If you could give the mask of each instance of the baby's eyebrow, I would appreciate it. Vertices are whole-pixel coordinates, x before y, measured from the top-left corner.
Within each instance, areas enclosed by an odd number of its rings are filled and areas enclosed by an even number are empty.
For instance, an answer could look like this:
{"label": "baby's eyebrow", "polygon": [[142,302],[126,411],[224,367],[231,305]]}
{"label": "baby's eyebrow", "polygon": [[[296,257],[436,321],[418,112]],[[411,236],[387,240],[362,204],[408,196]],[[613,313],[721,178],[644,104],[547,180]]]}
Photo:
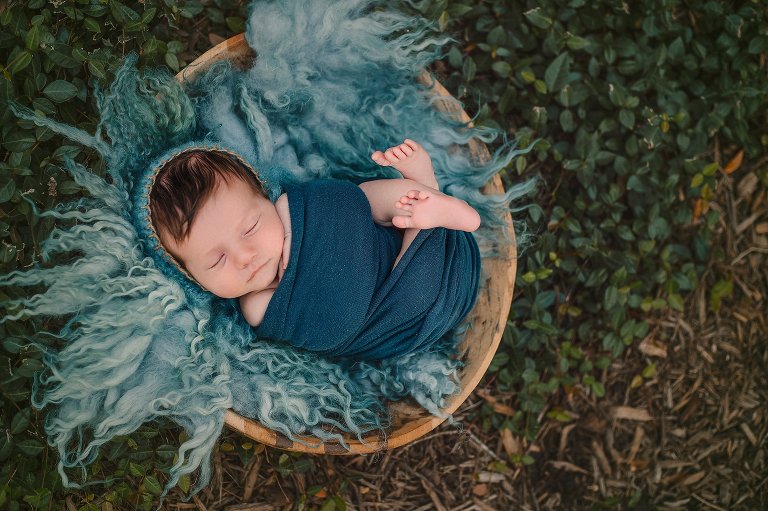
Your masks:
{"label": "baby's eyebrow", "polygon": [[205,251],[204,257],[208,257],[221,251],[220,247],[218,245],[214,245],[211,249],[206,252]]}

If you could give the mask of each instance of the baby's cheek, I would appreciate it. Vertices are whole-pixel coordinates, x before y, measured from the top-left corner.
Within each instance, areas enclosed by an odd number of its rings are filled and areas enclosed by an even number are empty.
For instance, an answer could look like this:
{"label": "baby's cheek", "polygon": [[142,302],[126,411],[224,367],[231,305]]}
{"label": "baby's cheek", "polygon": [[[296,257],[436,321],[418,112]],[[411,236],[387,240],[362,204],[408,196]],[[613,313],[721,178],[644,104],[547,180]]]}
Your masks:
{"label": "baby's cheek", "polygon": [[197,279],[202,286],[210,292],[219,297],[224,298],[235,298],[238,296],[236,291],[230,280],[221,276],[211,276],[207,275]]}

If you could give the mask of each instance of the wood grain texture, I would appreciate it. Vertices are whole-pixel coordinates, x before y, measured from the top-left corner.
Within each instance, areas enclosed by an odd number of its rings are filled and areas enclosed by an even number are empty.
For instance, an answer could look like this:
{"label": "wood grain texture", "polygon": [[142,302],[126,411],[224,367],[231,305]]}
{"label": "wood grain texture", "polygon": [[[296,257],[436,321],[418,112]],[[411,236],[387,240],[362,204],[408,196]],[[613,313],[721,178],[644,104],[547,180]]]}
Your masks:
{"label": "wood grain texture", "polygon": [[[475,388],[487,369],[500,343],[510,308],[516,272],[516,253],[511,215],[506,214],[506,234],[514,243],[496,246],[500,257],[483,259],[483,278],[477,304],[466,320],[471,324],[459,349],[459,354],[465,365],[460,372],[462,392],[448,400],[442,411],[447,415],[454,412]],[[389,408],[392,418],[392,427],[385,438],[373,436],[361,442],[351,437],[346,439],[349,449],[337,443],[323,443],[313,438],[305,438],[305,443],[292,441],[281,434],[266,428],[253,420],[245,418],[230,409],[225,416],[226,425],[250,438],[267,445],[293,451],[321,454],[351,455],[369,453],[404,445],[423,436],[446,420],[432,415],[410,400],[390,404]],[[175,76],[181,82],[190,81],[220,60],[228,60],[238,67],[246,67],[256,57],[246,41],[243,33],[221,43],[199,57]],[[435,107],[461,121],[470,124],[470,118],[444,87],[425,71],[419,77],[420,82],[431,87],[434,92],[446,99],[435,101]],[[491,157],[487,148],[481,141],[473,140],[468,146],[471,158],[477,164],[487,163]],[[503,186],[499,176],[495,176],[484,189],[484,194],[503,193]],[[504,239],[504,233],[499,232],[498,239]]]}

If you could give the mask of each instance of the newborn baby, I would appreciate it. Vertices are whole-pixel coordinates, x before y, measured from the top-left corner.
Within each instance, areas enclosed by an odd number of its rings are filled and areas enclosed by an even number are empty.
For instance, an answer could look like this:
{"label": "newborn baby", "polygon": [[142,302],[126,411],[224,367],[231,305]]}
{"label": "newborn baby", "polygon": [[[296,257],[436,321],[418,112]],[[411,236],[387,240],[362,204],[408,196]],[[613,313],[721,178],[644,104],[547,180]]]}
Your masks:
{"label": "newborn baby", "polygon": [[[162,245],[200,286],[221,298],[238,298],[244,318],[252,327],[259,327],[269,315],[270,304],[289,267],[293,249],[312,237],[303,233],[297,243],[294,239],[295,227],[312,220],[298,204],[325,200],[328,212],[310,217],[323,216],[320,226],[330,225],[333,216],[342,216],[332,234],[342,236],[331,244],[338,248],[351,243],[351,254],[344,259],[350,260],[370,246],[376,250],[357,264],[387,265],[387,274],[392,274],[421,231],[439,228],[468,232],[476,230],[480,224],[479,214],[465,201],[440,193],[429,155],[423,147],[407,138],[402,144],[374,153],[371,158],[380,165],[394,167],[403,175],[403,179],[384,179],[365,182],[357,186],[369,203],[369,211],[349,209],[349,203],[358,203],[349,182],[321,180],[304,185],[311,191],[290,188],[273,203],[266,197],[259,176],[226,153],[213,150],[195,150],[184,152],[169,160],[158,173],[150,194],[151,218]],[[304,332],[278,325],[266,325],[260,336],[286,342],[311,350],[338,356],[365,355],[360,358],[381,358],[400,353],[404,349],[372,349],[368,341],[364,350],[350,348],[373,315],[371,308],[351,313],[357,304],[343,304],[327,311],[304,329],[310,329],[319,321],[328,320],[334,331],[345,331],[343,342],[319,341],[303,342]],[[366,227],[366,238],[347,240],[340,231],[368,214],[378,227],[372,238]],[[355,286],[364,286],[366,269],[351,269],[346,277],[337,270],[333,278],[350,280],[346,288],[330,291],[333,299],[357,290]],[[371,298],[383,287],[388,276],[376,269],[370,281]],[[312,272],[323,272],[336,262],[314,262]],[[437,339],[432,331],[429,341],[422,340],[410,348],[426,347]],[[298,257],[297,272],[302,273],[302,261],[315,255]],[[411,295],[421,293],[417,281],[410,288]],[[470,308],[464,299],[461,309],[463,318]],[[477,284],[468,295],[474,305]],[[320,291],[314,291],[306,301],[316,300]],[[285,303],[286,311],[296,310],[297,305]],[[398,240],[399,248],[395,257],[392,248]],[[298,289],[305,292],[309,285],[301,284]],[[322,287],[336,287],[334,281]],[[291,287],[296,275],[291,271]],[[294,208],[299,218],[292,218]]]}

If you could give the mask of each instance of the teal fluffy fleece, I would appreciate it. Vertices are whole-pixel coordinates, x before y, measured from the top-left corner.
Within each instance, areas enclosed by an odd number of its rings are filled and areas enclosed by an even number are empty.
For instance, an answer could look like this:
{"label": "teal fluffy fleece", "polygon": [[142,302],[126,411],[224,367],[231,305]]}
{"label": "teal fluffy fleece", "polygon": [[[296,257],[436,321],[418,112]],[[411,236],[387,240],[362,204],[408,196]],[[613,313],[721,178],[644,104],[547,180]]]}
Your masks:
{"label": "teal fluffy fleece", "polygon": [[38,315],[65,319],[58,350],[45,353],[45,369],[36,379],[33,404],[49,411],[45,425],[50,442],[60,454],[59,470],[66,485],[77,486],[70,469],[81,469],[81,480],[103,444],[118,435],[128,435],[144,423],[166,416],[187,431],[165,491],[175,486],[181,476],[199,469],[197,491],[206,485],[211,475],[210,456],[230,408],[288,436],[311,435],[319,441],[343,441],[342,433],[360,438],[374,432],[385,435],[389,419],[384,402],[409,397],[437,416],[445,398],[460,391],[456,374],[459,363],[450,356],[457,336],[432,350],[374,364],[333,361],[258,340],[241,318],[236,303],[204,293],[155,253],[145,225],[146,198],[139,185],[154,161],[187,144],[215,144],[236,151],[262,172],[273,201],[287,183],[328,176],[358,182],[375,177],[395,177],[394,171],[376,166],[368,155],[408,137],[419,141],[431,154],[442,190],[468,201],[484,217],[479,240],[503,224],[502,214],[532,189],[528,182],[512,188],[502,196],[484,197],[478,189],[520,154],[511,143],[502,144],[489,163],[476,167],[462,151],[448,150],[476,138],[491,142],[498,133],[470,128],[433,109],[435,98],[415,77],[439,56],[446,39],[425,22],[386,10],[384,5],[367,0],[257,1],[250,8],[246,39],[258,56],[249,69],[237,70],[222,62],[199,79],[182,87],[165,69],[136,70],[134,57],[127,58],[109,89],[96,94],[101,121],[93,135],[13,106],[15,113],[98,152],[108,166],[107,180],[70,160],[64,166],[87,192],[87,197],[37,214],[56,219],[57,226],[43,245],[41,264],[0,278],[3,286],[34,286],[42,292],[4,305],[8,322]]}

